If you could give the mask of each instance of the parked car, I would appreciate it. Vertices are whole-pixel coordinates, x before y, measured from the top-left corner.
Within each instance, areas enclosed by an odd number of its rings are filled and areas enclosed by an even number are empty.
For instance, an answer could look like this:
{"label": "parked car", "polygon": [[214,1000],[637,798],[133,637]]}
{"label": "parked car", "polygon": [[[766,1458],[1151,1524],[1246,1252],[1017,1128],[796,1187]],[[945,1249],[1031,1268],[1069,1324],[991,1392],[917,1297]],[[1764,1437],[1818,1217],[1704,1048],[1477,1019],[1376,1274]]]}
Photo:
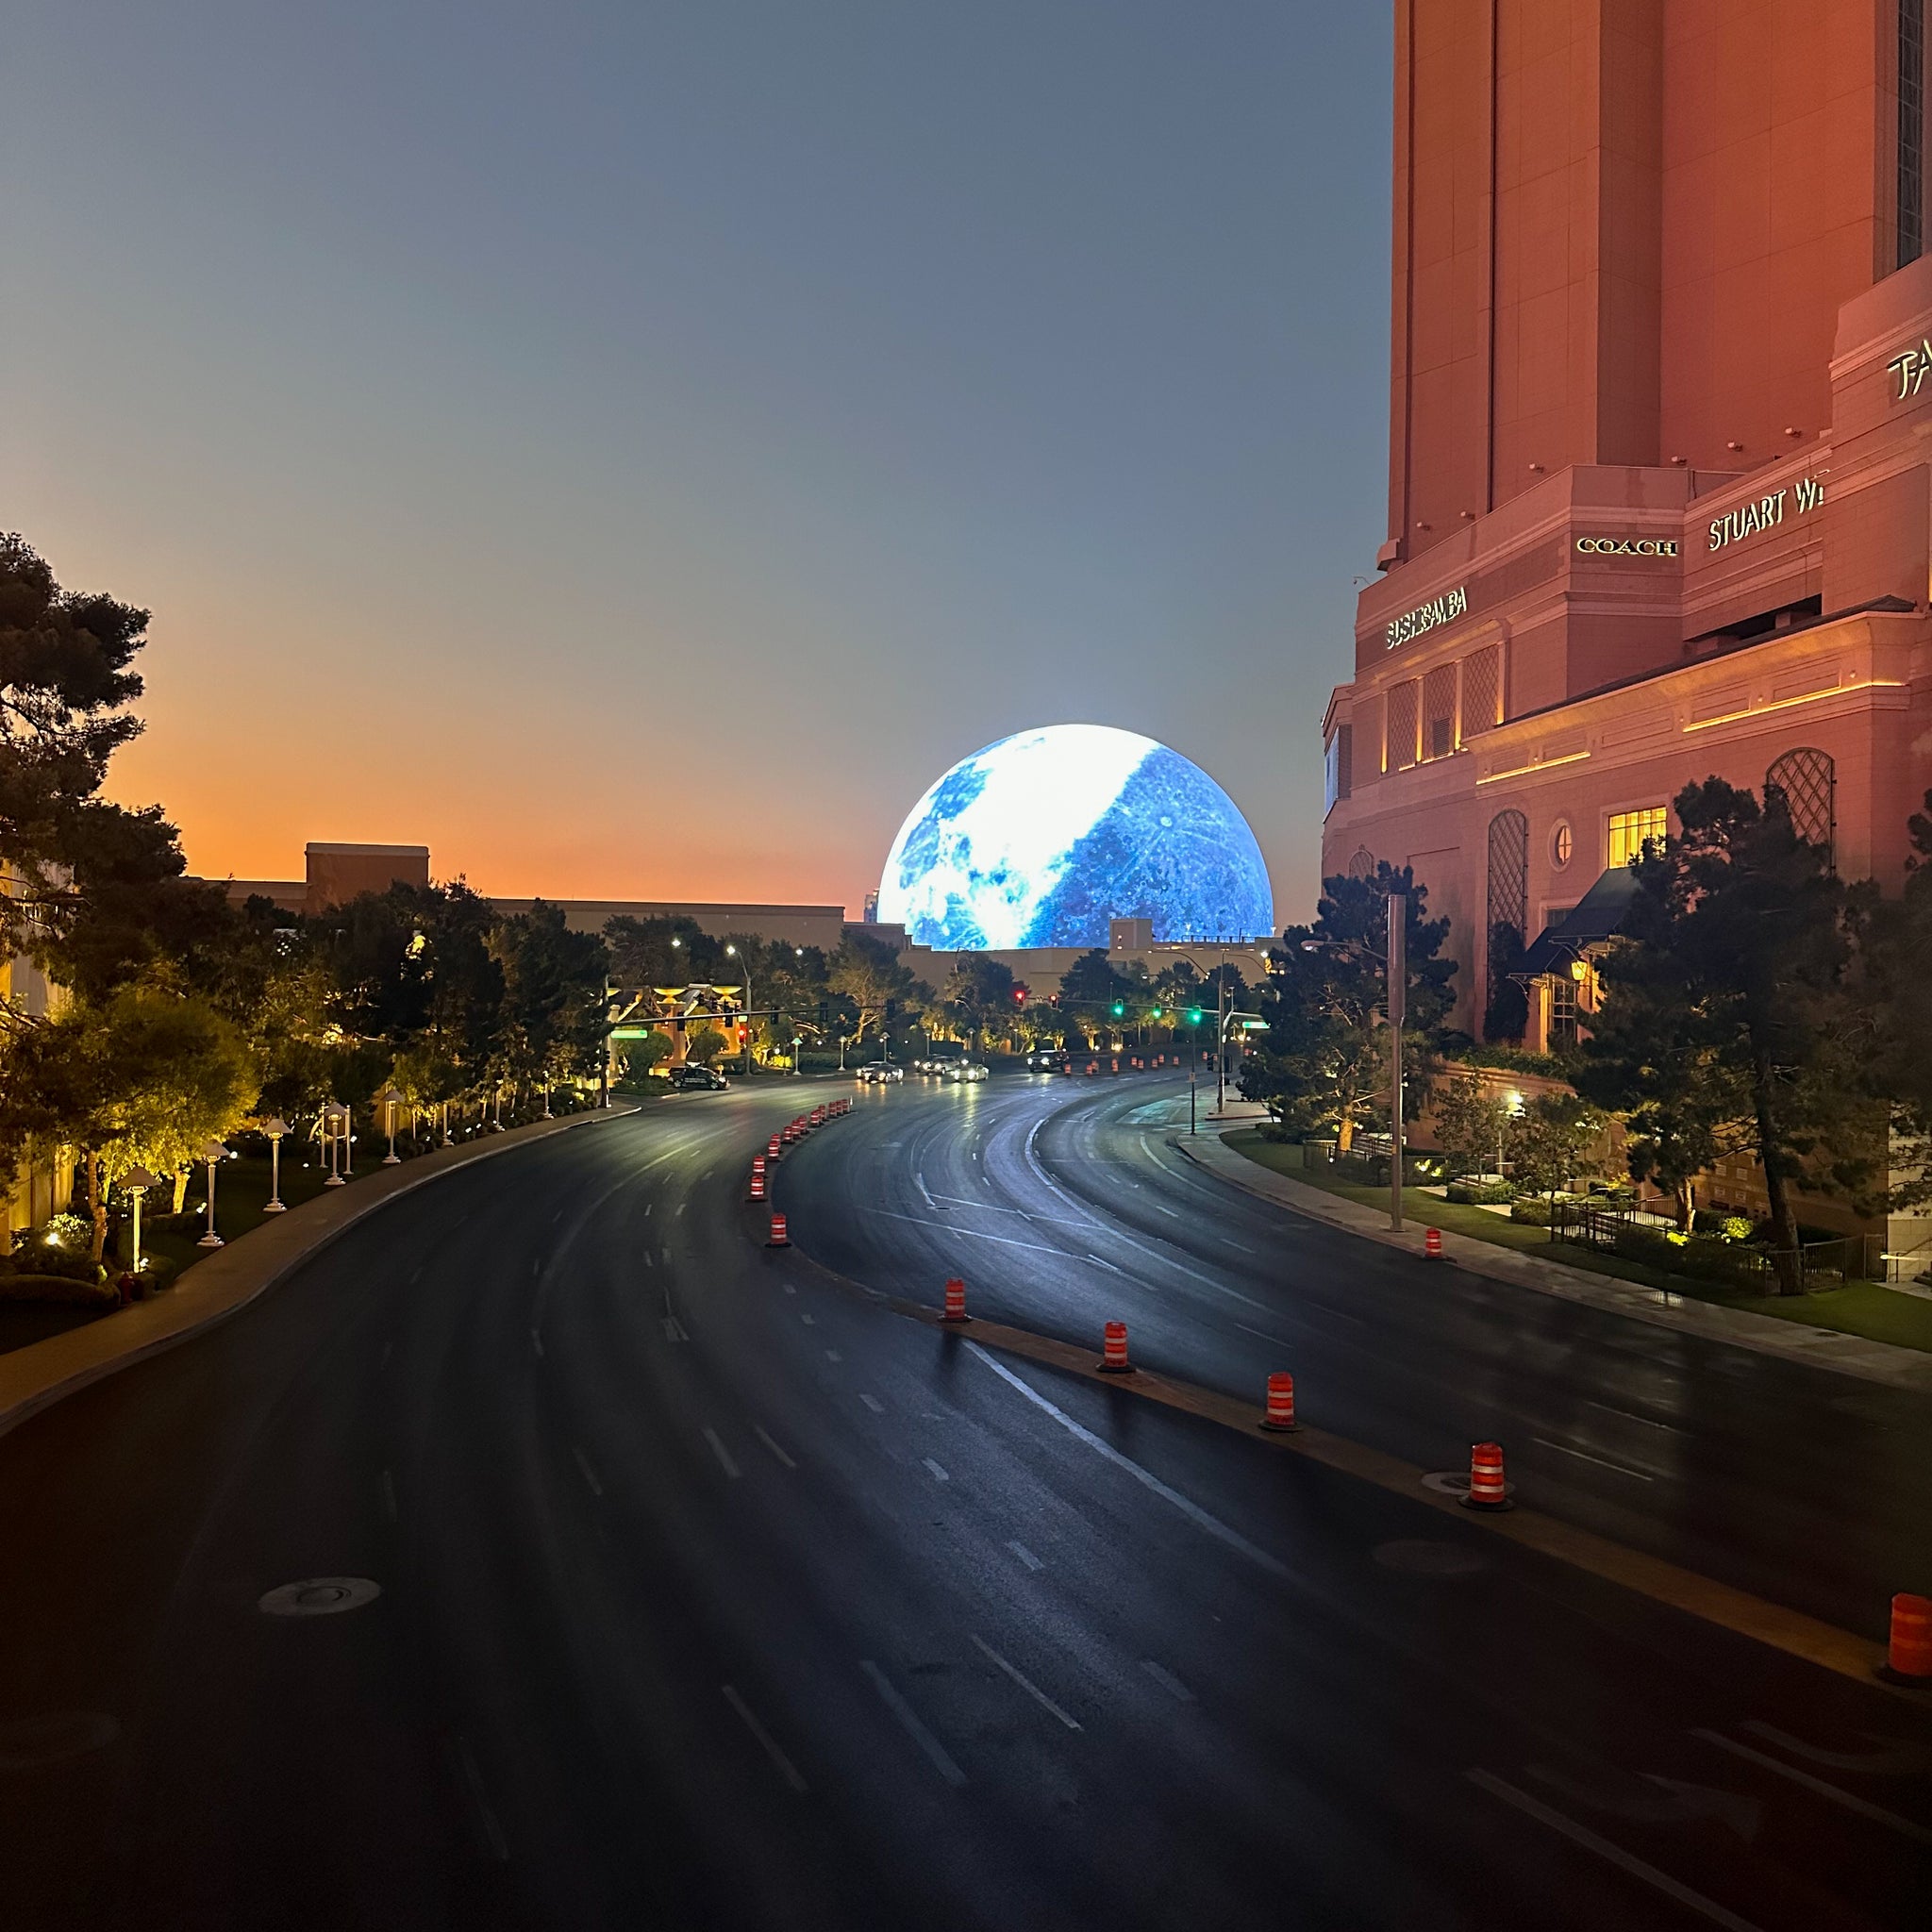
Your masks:
{"label": "parked car", "polygon": [[673,1069],[667,1078],[673,1091],[728,1091],[729,1081],[713,1068],[693,1061]]}

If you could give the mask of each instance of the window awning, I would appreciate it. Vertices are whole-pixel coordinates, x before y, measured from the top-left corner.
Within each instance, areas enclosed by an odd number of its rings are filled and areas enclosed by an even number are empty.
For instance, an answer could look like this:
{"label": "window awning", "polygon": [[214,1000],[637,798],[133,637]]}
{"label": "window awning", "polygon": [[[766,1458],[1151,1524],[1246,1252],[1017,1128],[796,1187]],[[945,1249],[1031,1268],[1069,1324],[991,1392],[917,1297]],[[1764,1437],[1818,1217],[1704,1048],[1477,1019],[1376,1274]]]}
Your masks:
{"label": "window awning", "polygon": [[1574,909],[1545,928],[1530,945],[1510,977],[1529,980],[1564,970],[1592,945],[1613,937],[1620,929],[1637,891],[1637,876],[1626,867],[1618,867],[1602,873]]}

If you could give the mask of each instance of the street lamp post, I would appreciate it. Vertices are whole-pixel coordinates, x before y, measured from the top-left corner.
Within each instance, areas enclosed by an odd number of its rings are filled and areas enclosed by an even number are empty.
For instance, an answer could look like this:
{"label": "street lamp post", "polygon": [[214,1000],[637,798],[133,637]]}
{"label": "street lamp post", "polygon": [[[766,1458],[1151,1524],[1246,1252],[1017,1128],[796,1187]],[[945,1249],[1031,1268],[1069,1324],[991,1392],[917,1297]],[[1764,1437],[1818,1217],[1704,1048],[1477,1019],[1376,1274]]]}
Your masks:
{"label": "street lamp post", "polygon": [[207,1229],[197,1245],[204,1248],[217,1248],[225,1244],[215,1229],[215,1179],[217,1163],[228,1156],[229,1150],[219,1141],[211,1138],[204,1145],[202,1156],[207,1165]]}
{"label": "street lamp post", "polygon": [[1388,950],[1386,1011],[1391,1033],[1391,1227],[1398,1233],[1403,1229],[1403,1175],[1404,1111],[1402,1031],[1406,1016],[1406,920],[1407,895],[1391,891],[1388,896]]}
{"label": "street lamp post", "polygon": [[753,1000],[752,983],[748,958],[741,955],[735,943],[727,942],[724,950],[727,956],[739,958],[743,978],[744,992],[743,1010],[745,1017],[745,1074],[748,1078],[752,1073],[753,1056],[750,1022]]}
{"label": "street lamp post", "polygon": [[394,1147],[395,1123],[395,1108],[404,1102],[405,1096],[391,1084],[380,1097],[385,1109],[385,1118],[388,1139],[388,1151],[382,1165],[402,1164]]}
{"label": "street lamp post", "polygon": [[158,1184],[158,1177],[144,1168],[137,1166],[123,1177],[123,1184],[133,1195],[132,1249],[131,1272],[138,1274],[142,1265],[142,1214],[144,1191]]}
{"label": "street lamp post", "polygon": [[277,1117],[270,1118],[262,1129],[271,1141],[272,1166],[271,1195],[263,1209],[264,1214],[277,1214],[286,1210],[286,1207],[279,1199],[279,1141],[290,1130],[288,1124]]}

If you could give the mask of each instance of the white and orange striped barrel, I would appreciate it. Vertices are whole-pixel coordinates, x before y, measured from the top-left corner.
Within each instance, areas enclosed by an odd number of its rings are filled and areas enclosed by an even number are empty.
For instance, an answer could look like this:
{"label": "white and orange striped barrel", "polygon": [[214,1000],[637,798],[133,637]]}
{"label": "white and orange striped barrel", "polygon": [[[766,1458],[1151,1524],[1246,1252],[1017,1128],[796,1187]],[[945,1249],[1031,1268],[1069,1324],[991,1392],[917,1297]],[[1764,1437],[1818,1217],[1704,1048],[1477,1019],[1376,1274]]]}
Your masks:
{"label": "white and orange striped barrel", "polygon": [[944,1285],[944,1309],[943,1320],[949,1323],[964,1323],[969,1319],[966,1312],[965,1284],[962,1278],[955,1277],[947,1279]]}
{"label": "white and orange striped barrel", "polygon": [[1105,1324],[1104,1336],[1104,1354],[1101,1368],[1106,1372],[1122,1373],[1129,1370],[1126,1324],[1111,1319]]}
{"label": "white and orange striped barrel", "polygon": [[1489,1441],[1472,1446],[1470,1487],[1465,1501],[1473,1507],[1500,1508],[1507,1506],[1507,1488],[1505,1477],[1504,1453],[1500,1444]]}
{"label": "white and orange striped barrel", "polygon": [[1274,1372],[1268,1376],[1265,1412],[1261,1426],[1277,1431],[1291,1431],[1297,1427],[1292,1374],[1283,1372]]}
{"label": "white and orange striped barrel", "polygon": [[790,1245],[786,1215],[774,1211],[771,1216],[770,1228],[767,1246],[781,1247]]}

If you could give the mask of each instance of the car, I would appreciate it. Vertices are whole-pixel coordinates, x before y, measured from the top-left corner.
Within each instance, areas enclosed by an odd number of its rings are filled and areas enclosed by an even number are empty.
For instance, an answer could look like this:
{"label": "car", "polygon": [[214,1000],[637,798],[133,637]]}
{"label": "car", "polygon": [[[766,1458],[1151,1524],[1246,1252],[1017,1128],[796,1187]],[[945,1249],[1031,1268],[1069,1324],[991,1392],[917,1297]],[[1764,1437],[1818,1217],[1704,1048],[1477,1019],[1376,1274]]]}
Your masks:
{"label": "car", "polygon": [[969,1084],[986,1081],[990,1074],[990,1069],[982,1063],[962,1060],[950,1071],[950,1077],[957,1082]]}
{"label": "car", "polygon": [[671,1090],[678,1091],[727,1091],[730,1082],[713,1068],[694,1062],[689,1062],[672,1070],[667,1077]]}
{"label": "car", "polygon": [[856,1072],[856,1077],[862,1084],[876,1084],[904,1080],[904,1068],[896,1063],[879,1062],[863,1064]]}
{"label": "car", "polygon": [[1028,1054],[1025,1064],[1030,1071],[1052,1072],[1063,1071],[1069,1063],[1069,1057],[1065,1049],[1041,1049]]}

